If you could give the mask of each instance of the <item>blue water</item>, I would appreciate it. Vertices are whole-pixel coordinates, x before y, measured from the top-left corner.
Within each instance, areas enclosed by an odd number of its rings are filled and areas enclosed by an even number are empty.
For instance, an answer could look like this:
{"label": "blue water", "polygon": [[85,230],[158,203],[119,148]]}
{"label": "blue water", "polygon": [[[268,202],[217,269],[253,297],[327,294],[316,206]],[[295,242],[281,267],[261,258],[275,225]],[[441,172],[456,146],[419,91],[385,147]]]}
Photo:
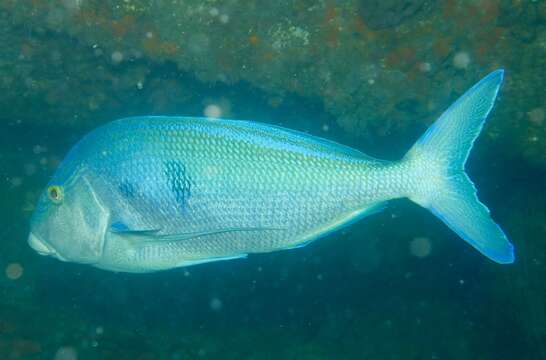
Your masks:
{"label": "blue water", "polygon": [[[496,265],[471,248],[427,211],[404,200],[393,201],[386,210],[301,249],[249,256],[246,260],[227,261],[144,275],[118,274],[38,256],[27,246],[28,222],[37,197],[65,153],[81,136],[100,124],[125,116],[151,114],[201,116],[208,104],[220,104],[229,117],[272,123],[322,136],[359,149],[379,158],[398,159],[427,127],[421,116],[384,133],[373,124],[365,133],[356,134],[343,128],[321,99],[288,91],[282,95],[246,81],[232,83],[203,81],[189,69],[180,69],[175,63],[147,57],[116,65],[101,58],[76,54],[70,64],[50,69],[41,57],[6,57],[0,65],[2,80],[14,76],[16,84],[23,83],[22,72],[35,81],[24,89],[14,83],[1,82],[0,143],[0,244],[0,359],[13,359],[487,359],[546,359],[546,285],[545,281],[546,165],[541,159],[544,125],[525,115],[534,108],[545,108],[543,90],[526,99],[529,108],[511,108],[518,97],[515,84],[523,77],[532,79],[539,63],[525,68],[505,60],[508,81],[489,120],[499,136],[481,135],[469,159],[467,170],[479,190],[479,196],[515,243],[517,261],[512,265]],[[21,22],[7,4],[0,5],[2,24],[6,26],[5,38],[0,39],[10,53],[24,52],[17,41],[39,47],[38,43],[93,52],[93,47],[81,46],[83,35],[37,29],[36,19]],[[478,78],[454,70],[452,82],[439,87],[454,87],[441,102],[445,107]],[[148,69],[144,89],[123,87],[107,76],[120,79],[141,67]],[[102,92],[109,100],[89,107],[75,107],[77,98],[88,104],[90,96]],[[45,97],[66,82],[65,101]],[[539,34],[546,33],[537,7],[537,21],[527,24]],[[485,75],[490,68],[487,64],[475,64],[474,74]],[[517,50],[507,48],[506,58],[517,58]],[[521,142],[530,136],[539,136],[530,146]],[[506,126],[519,115],[518,127]],[[23,1],[21,7],[42,6]],[[463,78],[465,86],[454,89]],[[75,79],[76,68],[82,78]]]}

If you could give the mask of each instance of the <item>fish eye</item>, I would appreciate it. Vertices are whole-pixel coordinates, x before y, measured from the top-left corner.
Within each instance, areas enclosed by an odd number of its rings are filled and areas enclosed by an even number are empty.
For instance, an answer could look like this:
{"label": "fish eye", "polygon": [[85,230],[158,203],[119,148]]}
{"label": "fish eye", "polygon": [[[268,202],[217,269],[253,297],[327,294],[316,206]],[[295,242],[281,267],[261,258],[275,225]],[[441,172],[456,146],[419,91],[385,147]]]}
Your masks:
{"label": "fish eye", "polygon": [[57,204],[61,203],[61,202],[63,198],[63,192],[62,187],[55,185],[48,187],[47,193],[49,198],[53,203]]}

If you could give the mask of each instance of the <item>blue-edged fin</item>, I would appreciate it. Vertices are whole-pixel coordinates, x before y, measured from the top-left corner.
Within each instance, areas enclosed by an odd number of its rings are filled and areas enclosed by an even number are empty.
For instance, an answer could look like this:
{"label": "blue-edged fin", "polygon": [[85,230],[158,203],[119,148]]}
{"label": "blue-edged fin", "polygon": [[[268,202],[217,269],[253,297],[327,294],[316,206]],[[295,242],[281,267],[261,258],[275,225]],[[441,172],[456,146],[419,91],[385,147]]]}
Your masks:
{"label": "blue-edged fin", "polygon": [[158,232],[160,230],[158,229],[135,229],[131,228],[124,223],[119,221],[115,221],[117,222],[113,222],[110,226],[110,231],[116,233],[120,234],[143,235],[152,235]]}
{"label": "blue-edged fin", "polygon": [[203,264],[213,262],[230,260],[247,258],[248,254],[238,254],[238,255],[219,257],[214,257],[201,259],[193,260],[185,260],[175,267],[177,267],[190,266]]}
{"label": "blue-edged fin", "polygon": [[475,187],[464,171],[464,166],[475,140],[482,129],[486,118],[493,106],[503,79],[504,70],[498,70],[489,74],[464,94],[442,114],[440,118],[432,125],[410,150],[403,160],[411,164],[412,174],[418,177],[416,190],[409,197],[414,201],[430,210],[462,238],[491,260],[500,263],[511,263],[515,260],[513,246],[499,226],[491,219],[489,209],[478,200]]}

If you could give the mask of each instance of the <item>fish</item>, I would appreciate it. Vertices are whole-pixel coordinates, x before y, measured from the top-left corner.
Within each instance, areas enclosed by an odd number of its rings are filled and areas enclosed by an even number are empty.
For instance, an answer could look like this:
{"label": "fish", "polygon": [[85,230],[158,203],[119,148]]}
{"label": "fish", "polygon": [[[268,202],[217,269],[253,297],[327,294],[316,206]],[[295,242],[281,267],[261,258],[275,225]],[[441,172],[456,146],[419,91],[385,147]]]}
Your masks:
{"label": "fish", "polygon": [[479,201],[475,187],[465,171],[465,164],[471,149],[493,107],[504,78],[504,69],[499,69],[486,76],[455,101],[426,131],[399,161],[387,161],[373,158],[355,149],[305,133],[269,124],[239,120],[162,116],[143,116],[120,119],[95,128],[72,147],[40,195],[30,222],[29,245],[39,254],[115,272],[146,273],[217,261],[244,258],[251,254],[300,248],[349,224],[383,210],[391,199],[406,198],[429,210],[471,246],[496,263],[507,264],[515,262],[514,247],[500,227],[494,222],[487,207]]}

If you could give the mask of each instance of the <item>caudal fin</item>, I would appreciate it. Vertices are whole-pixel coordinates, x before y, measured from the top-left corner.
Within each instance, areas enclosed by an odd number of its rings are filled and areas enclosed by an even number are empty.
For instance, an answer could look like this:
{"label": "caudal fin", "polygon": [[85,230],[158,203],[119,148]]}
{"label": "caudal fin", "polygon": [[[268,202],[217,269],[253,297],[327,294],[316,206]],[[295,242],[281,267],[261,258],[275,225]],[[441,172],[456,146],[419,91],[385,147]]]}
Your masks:
{"label": "caudal fin", "polygon": [[410,199],[431,211],[462,238],[491,260],[500,263],[511,263],[515,260],[513,246],[499,226],[491,219],[489,209],[478,200],[475,187],[464,171],[464,166],[474,142],[482,129],[486,118],[493,106],[504,76],[504,70],[496,70],[488,75],[475,85],[450,106],[413,146],[403,160],[411,164],[412,172],[417,178],[415,192],[410,195]]}

